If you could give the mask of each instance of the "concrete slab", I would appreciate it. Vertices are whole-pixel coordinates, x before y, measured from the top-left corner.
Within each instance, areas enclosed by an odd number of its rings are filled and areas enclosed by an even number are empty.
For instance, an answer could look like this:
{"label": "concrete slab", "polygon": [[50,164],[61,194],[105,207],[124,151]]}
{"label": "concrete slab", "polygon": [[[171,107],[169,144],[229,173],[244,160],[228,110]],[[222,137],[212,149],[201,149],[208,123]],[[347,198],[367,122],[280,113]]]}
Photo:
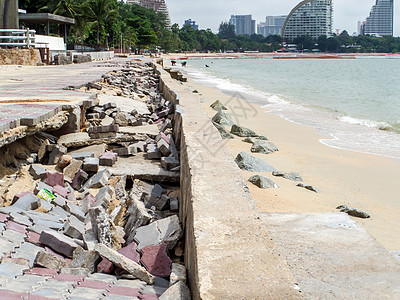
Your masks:
{"label": "concrete slab", "polygon": [[118,108],[122,111],[130,113],[132,110],[136,109],[139,114],[149,114],[150,116],[150,111],[148,110],[147,105],[143,102],[129,98],[119,96],[115,96],[103,94],[100,94],[98,97],[100,106],[111,102],[116,103]]}
{"label": "concrete slab", "polygon": [[287,262],[297,281],[303,296],[309,299],[396,299],[400,297],[400,265],[395,260],[393,256],[387,251],[355,221],[345,214],[339,213],[327,213],[325,214],[260,214],[261,219],[268,228],[269,233],[281,254]]}
{"label": "concrete slab", "polygon": [[141,153],[134,157],[120,157],[119,159],[113,167],[109,169],[112,174],[117,176],[126,175],[132,177],[132,179],[138,179],[145,180],[153,182],[180,182],[180,173],[167,171],[161,167],[160,163],[144,159],[142,153]]}
{"label": "concrete slab", "polygon": [[159,130],[157,125],[155,124],[151,125],[147,125],[141,126],[120,127],[119,130],[120,133],[136,135],[134,134],[145,134],[150,136],[151,137],[155,137],[159,134]]}

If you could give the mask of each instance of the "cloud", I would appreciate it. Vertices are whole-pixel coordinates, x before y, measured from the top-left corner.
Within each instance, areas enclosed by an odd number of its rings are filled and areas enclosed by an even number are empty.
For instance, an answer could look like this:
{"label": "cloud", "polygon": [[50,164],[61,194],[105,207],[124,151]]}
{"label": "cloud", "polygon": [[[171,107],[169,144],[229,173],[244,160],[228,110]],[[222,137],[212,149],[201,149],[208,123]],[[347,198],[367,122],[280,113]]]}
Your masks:
{"label": "cloud", "polygon": [[[252,14],[257,23],[264,21],[267,15],[287,15],[301,0],[239,0],[203,0],[199,1],[177,0],[166,0],[173,23],[177,23],[181,26],[185,20],[190,18],[196,21],[202,29],[210,28],[216,33],[219,25],[222,21],[228,21],[231,14]],[[334,4],[334,29],[346,30],[351,34],[357,30],[357,22],[365,20],[376,0],[333,0]],[[400,21],[395,18],[395,35],[400,36]],[[400,11],[400,0],[395,3],[395,11]]]}

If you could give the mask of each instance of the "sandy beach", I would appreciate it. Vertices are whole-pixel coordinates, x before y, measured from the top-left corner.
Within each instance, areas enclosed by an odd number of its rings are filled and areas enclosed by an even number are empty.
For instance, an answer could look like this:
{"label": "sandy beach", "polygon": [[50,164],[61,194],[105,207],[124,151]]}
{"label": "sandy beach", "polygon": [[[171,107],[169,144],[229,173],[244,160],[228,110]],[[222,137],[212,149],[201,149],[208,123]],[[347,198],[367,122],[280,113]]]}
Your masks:
{"label": "sandy beach", "polygon": [[[380,243],[389,251],[400,251],[400,245],[400,203],[399,199],[400,189],[399,181],[400,175],[400,161],[388,158],[333,148],[323,145],[319,140],[330,138],[320,135],[315,128],[293,123],[273,114],[267,112],[264,108],[251,104],[257,111],[254,117],[250,117],[242,120],[240,125],[249,128],[266,137],[278,147],[280,151],[270,154],[252,154],[268,162],[281,172],[298,172],[302,175],[305,184],[311,185],[321,190],[318,194],[296,186],[299,183],[279,177],[275,177],[268,173],[256,173],[241,171],[246,180],[253,175],[257,174],[264,175],[274,181],[280,188],[262,190],[248,182],[248,186],[260,212],[277,212],[308,213],[335,212],[337,206],[345,204],[366,211],[372,216],[368,219],[354,218],[360,224]],[[188,82],[184,84],[186,89],[197,90],[201,101],[210,118],[214,116],[216,112],[209,107],[216,100],[226,103],[233,100],[231,96],[215,88],[203,86],[189,78]],[[251,144],[242,142],[242,138],[237,137],[233,140],[226,140],[226,145],[232,154],[233,160],[240,151],[250,152]],[[251,103],[252,99],[243,100]],[[241,98],[234,101],[243,101]],[[248,105],[245,101],[242,105]]]}

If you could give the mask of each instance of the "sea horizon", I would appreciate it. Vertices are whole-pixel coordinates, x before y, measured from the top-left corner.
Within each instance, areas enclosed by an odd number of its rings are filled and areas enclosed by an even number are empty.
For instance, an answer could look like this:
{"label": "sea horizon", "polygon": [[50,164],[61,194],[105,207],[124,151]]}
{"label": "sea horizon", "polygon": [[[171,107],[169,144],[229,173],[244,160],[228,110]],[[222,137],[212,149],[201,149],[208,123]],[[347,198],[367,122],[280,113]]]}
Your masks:
{"label": "sea horizon", "polygon": [[[304,59],[300,60],[275,60],[268,58],[247,59],[197,58],[189,58],[188,67],[184,69],[190,77],[199,83],[219,89],[225,93],[232,95],[239,93],[251,103],[262,107],[265,112],[276,114],[289,121],[313,127],[324,137],[319,142],[331,147],[393,158],[400,160],[400,96],[400,88],[396,86],[396,78],[400,78],[400,69],[395,67],[400,64],[400,60],[377,56],[346,60],[335,59],[325,60]],[[322,74],[317,70],[325,70]]]}

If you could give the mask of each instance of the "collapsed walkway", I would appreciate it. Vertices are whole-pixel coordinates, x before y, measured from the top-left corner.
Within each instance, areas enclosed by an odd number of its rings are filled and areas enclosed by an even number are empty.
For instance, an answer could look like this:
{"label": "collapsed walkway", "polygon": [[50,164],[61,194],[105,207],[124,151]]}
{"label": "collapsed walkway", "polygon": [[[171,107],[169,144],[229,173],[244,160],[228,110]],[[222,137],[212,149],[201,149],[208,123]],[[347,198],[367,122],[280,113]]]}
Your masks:
{"label": "collapsed walkway", "polygon": [[[199,96],[185,90],[185,86],[174,80],[158,65],[158,71],[161,76],[161,87],[165,98],[176,104],[176,134],[180,134],[181,162],[181,196],[180,219],[183,224],[186,243],[185,260],[194,299],[362,299],[393,299],[400,296],[400,264],[362,228],[345,214],[260,214],[256,209],[245,182],[231,155],[212,138],[206,149],[203,138],[220,137],[218,133],[202,110]],[[79,124],[70,117],[80,113],[80,108],[87,101],[92,104],[91,94],[64,89],[69,86],[80,87],[100,79],[101,75],[118,68],[118,60],[104,63],[92,63],[68,66],[29,68],[18,71],[16,66],[0,69],[0,103],[0,115],[3,133],[1,145],[8,144],[29,134],[45,130],[49,126],[62,127],[67,123],[73,131]],[[111,286],[109,276],[90,275],[86,280],[106,282],[101,287]],[[23,270],[0,264],[0,272],[13,272],[12,276],[19,276]],[[31,274],[31,278],[37,280],[31,284],[43,286],[43,279],[33,276],[57,276],[54,274]],[[139,174],[144,170],[132,169],[126,162],[124,173]],[[60,282],[60,290],[70,284]],[[89,298],[92,287],[87,286]],[[24,117],[16,117],[21,111]],[[84,280],[73,277],[76,282]],[[123,281],[121,287],[130,283]]]}

